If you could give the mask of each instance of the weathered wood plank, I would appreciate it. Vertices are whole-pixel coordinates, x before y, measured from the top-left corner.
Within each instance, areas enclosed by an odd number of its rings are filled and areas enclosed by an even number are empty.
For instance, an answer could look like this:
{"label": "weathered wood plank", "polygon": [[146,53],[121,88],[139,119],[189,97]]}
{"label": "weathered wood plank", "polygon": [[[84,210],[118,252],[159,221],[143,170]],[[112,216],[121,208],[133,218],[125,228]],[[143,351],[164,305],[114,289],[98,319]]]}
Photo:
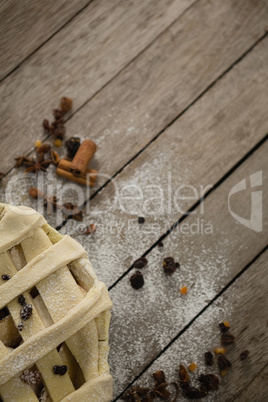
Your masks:
{"label": "weathered wood plank", "polygon": [[[170,127],[97,196],[90,203],[84,210],[85,216],[84,225],[73,220],[68,222],[63,232],[69,233],[85,246],[90,254],[94,268],[103,281],[110,285],[168,229],[189,208],[236,163],[268,132],[268,125],[266,117],[266,105],[268,101],[268,93],[262,90],[268,83],[267,65],[268,61],[268,38],[221,80],[201,99]],[[193,198],[176,202],[175,192],[182,185],[194,186],[194,190],[189,189],[186,195]],[[99,230],[90,238],[80,234],[85,225],[94,221]],[[137,216],[146,216],[146,225],[138,225]],[[123,198],[133,195],[133,201]],[[133,186],[132,191],[126,186]],[[183,192],[185,196],[186,188]]]}
{"label": "weathered wood plank", "polygon": [[61,0],[57,1],[49,0],[44,2],[40,0],[29,0],[25,1],[11,0],[6,0],[1,2],[0,9],[0,79],[10,72],[28,56],[40,46],[57,31],[70,19],[85,6],[89,3],[89,0]]}
{"label": "weathered wood plank", "polygon": [[[255,190],[263,190],[263,211],[268,208],[267,159],[268,143],[266,143],[243,164],[219,187],[204,201],[204,211],[200,206],[193,215],[188,217],[165,239],[163,249],[155,248],[147,255],[148,266],[143,269],[145,283],[143,288],[138,291],[131,288],[129,280],[133,270],[124,277],[110,292],[114,304],[110,335],[110,363],[115,382],[115,395],[119,394],[160,352],[248,263],[267,245],[268,221],[263,216],[263,229],[258,233],[242,225],[232,216],[228,207],[228,196],[235,185],[245,178],[248,184],[252,173],[263,171],[263,187],[257,186]],[[247,185],[248,190],[238,193],[231,198],[231,210],[240,216],[249,218],[251,207],[251,188]],[[173,256],[175,260],[180,262],[180,268],[171,276],[165,276],[162,266],[163,258]],[[252,283],[253,296],[259,299],[255,289],[262,287],[260,281]],[[185,297],[181,295],[179,289],[186,285],[189,291]],[[262,206],[256,204],[252,212],[256,217]],[[249,292],[243,303],[252,296]],[[113,258],[107,250],[107,259]],[[193,354],[190,358],[194,359],[197,354]],[[125,246],[125,255],[129,252]],[[249,304],[250,317],[252,310]]]}
{"label": "weathered wood plank", "polygon": [[[259,402],[264,402],[267,400],[268,390],[268,365],[266,365],[266,366],[253,380],[242,392],[238,397],[234,399],[237,402],[250,402],[254,401]],[[259,309],[259,306],[256,307]]]}
{"label": "weathered wood plank", "polygon": [[[212,5],[206,2],[198,3],[198,10],[191,10],[172,27],[175,40],[170,41],[170,32],[166,33],[158,44],[153,46],[105,89],[67,123],[67,132],[72,135],[88,132],[90,124],[96,135],[91,137],[98,143],[98,149],[93,166],[106,175],[98,180],[98,186],[115,172],[155,135],[190,102],[194,99],[195,89],[202,90],[221,70],[218,64],[208,63],[208,73],[203,76],[200,72],[203,62],[200,57],[201,53],[207,54],[207,61],[215,56],[225,67],[234,61],[240,47],[244,50],[249,43],[249,29],[242,35],[245,20],[248,20],[248,25],[253,24],[257,17],[248,5],[242,8],[243,12],[241,17],[241,9],[236,19],[234,14],[236,10],[230,1],[217,3],[216,13],[206,31],[204,27],[206,16],[214,15]],[[215,94],[212,102],[208,102],[202,114],[197,115],[187,130],[190,120],[183,118],[179,139],[177,133],[173,134],[173,143],[179,141],[174,153],[170,155],[173,159],[168,160],[168,154],[160,170],[166,170],[166,164],[187,157],[191,160],[190,152],[192,148],[196,151],[196,158],[199,164],[198,144],[203,135],[199,134],[200,122],[204,120],[211,124],[208,145],[205,138],[200,145],[202,152],[209,151],[214,143],[220,142],[219,149],[229,146],[228,151],[235,157],[238,145],[243,156],[243,150],[240,145],[240,140],[247,150],[249,128],[255,126],[250,132],[250,136],[261,125],[259,139],[266,128],[266,118],[263,106],[267,100],[263,91],[263,87],[267,81],[267,74],[264,66],[255,74],[255,61],[247,62],[244,73],[241,69],[238,73],[247,78],[242,83],[237,75],[231,82],[230,89],[240,87],[233,95],[233,102],[237,104],[234,114],[229,100],[229,83],[225,81],[226,89],[222,88]],[[2,182],[2,200],[5,200],[5,191],[11,196],[10,203],[27,203],[27,188],[34,184],[34,177],[25,177],[22,170],[19,176],[17,169]],[[225,112],[219,115],[216,107],[219,102],[230,107],[226,110],[233,118],[221,120]],[[262,59],[266,60],[266,41],[256,54],[258,67],[262,65]],[[53,189],[57,184],[61,190],[69,183],[54,176],[49,181]],[[251,89],[255,94],[254,105],[251,101],[251,93],[247,91],[246,102],[239,95],[239,91],[245,94],[248,79],[251,84]],[[241,127],[232,120],[237,113],[241,113],[241,119],[247,118]],[[232,48],[224,46],[227,35],[233,31]],[[214,124],[219,119],[222,123],[216,137],[213,136]],[[185,31],[189,33],[188,49],[182,48]],[[188,150],[185,147],[183,139],[192,137],[195,144],[190,144]],[[154,74],[141,76],[140,71],[148,71],[153,67]],[[194,20],[202,20],[198,13],[204,16],[203,25],[194,25]],[[222,161],[222,166],[232,166],[232,159]],[[228,128],[227,132],[231,135],[225,145],[225,124]],[[214,122],[209,120],[210,108],[214,111]],[[130,82],[135,83],[137,79],[141,80],[137,90]],[[230,21],[227,33],[224,25],[226,20]],[[217,28],[215,39],[211,41],[212,34]],[[87,195],[81,190],[81,196],[84,200]],[[132,77],[132,81],[125,81],[125,73],[128,78]],[[190,79],[193,75],[198,78],[197,82]],[[221,175],[221,168],[216,167],[216,171]],[[194,26],[195,35],[189,35]],[[195,48],[200,48],[200,54],[196,54]],[[254,89],[253,76],[256,83],[256,93]],[[190,65],[188,70],[184,68],[185,63]],[[249,14],[246,19],[244,13],[246,9]],[[249,105],[256,108],[250,112]],[[175,91],[166,91],[173,86]],[[51,224],[55,225],[55,220],[50,219]],[[180,126],[175,126],[175,130],[180,130]],[[179,104],[174,106],[175,98]],[[143,163],[148,159],[148,152]],[[224,89],[224,99],[221,93]],[[206,158],[211,159],[210,153]],[[157,93],[153,90],[157,86]],[[248,116],[252,116],[252,123]],[[161,153],[165,153],[166,146]],[[203,132],[207,131],[204,125]],[[168,69],[170,73],[165,76]],[[257,26],[262,26],[260,21]],[[214,165],[218,162],[215,158]],[[172,151],[168,146],[168,152]],[[230,15],[227,19],[228,11]],[[221,26],[222,30],[217,29]]]}
{"label": "weathered wood plank", "polygon": [[74,100],[74,111],[79,108],[134,58],[192,4],[196,0],[172,0],[157,2],[150,0],[136,2],[119,0],[110,1],[98,0],[90,3],[88,7],[35,53],[0,85],[2,124],[0,136],[2,147],[2,157],[0,163],[0,171],[5,172],[14,165],[13,158],[18,154],[29,152],[37,138],[43,137],[41,127],[44,117],[49,117],[52,111],[57,105],[60,97],[64,95],[71,96]]}
{"label": "weathered wood plank", "polygon": [[[187,367],[192,361],[196,363],[198,367],[195,374],[189,374],[193,384],[201,373],[213,373],[218,375],[218,368],[216,364],[210,368],[206,367],[204,363],[204,353],[209,350],[213,352],[214,348],[220,346],[220,333],[218,325],[223,320],[228,320],[231,325],[231,331],[236,337],[236,344],[227,348],[226,356],[232,363],[232,368],[228,374],[220,380],[219,391],[210,393],[205,400],[215,402],[220,401],[263,402],[267,400],[267,368],[252,381],[254,377],[267,362],[268,338],[266,328],[266,314],[268,306],[267,298],[268,284],[268,277],[267,262],[268,252],[266,252],[240,277],[224,292],[222,296],[213,303],[153,364],[142,376],[135,385],[152,386],[154,382],[152,375],[156,370],[164,370],[168,381],[178,381],[178,367],[180,363]],[[250,352],[247,360],[241,361],[239,356],[246,348]],[[179,401],[189,401],[180,394]],[[241,393],[247,384],[249,386]]]}

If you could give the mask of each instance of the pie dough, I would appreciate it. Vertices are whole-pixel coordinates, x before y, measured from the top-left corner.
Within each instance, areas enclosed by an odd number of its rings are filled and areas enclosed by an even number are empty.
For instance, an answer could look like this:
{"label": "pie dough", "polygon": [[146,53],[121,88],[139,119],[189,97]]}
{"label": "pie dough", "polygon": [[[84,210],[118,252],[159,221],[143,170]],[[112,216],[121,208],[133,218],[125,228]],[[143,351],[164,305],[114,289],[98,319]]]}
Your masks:
{"label": "pie dough", "polygon": [[90,402],[107,402],[113,399],[113,383],[108,364],[108,337],[110,318],[110,312],[112,305],[106,286],[98,280],[83,247],[69,236],[63,236],[48,225],[44,217],[32,209],[25,207],[16,207],[0,203],[0,357],[0,395],[3,402],[65,402],[69,401]]}

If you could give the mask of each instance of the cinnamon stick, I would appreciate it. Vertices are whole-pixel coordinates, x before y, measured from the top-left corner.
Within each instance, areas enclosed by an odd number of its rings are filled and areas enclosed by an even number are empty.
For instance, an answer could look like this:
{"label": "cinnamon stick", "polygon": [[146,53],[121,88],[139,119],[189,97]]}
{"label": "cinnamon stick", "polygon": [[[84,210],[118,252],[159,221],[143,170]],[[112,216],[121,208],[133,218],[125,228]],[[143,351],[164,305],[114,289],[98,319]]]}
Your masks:
{"label": "cinnamon stick", "polygon": [[[72,161],[71,161],[64,159],[60,159],[59,163],[58,164],[58,168],[65,170],[70,172],[71,170]],[[86,174],[97,175],[97,170],[95,170],[87,168],[85,174],[80,176],[86,178]]]}
{"label": "cinnamon stick", "polygon": [[94,174],[93,176],[90,175],[82,177],[76,176],[69,171],[62,169],[61,169],[58,167],[56,171],[56,175],[57,174],[60,176],[73,181],[77,183],[92,187],[94,186],[96,179],[97,175]]}
{"label": "cinnamon stick", "polygon": [[89,140],[84,140],[82,144],[80,146],[74,157],[73,161],[71,163],[70,170],[74,175],[78,176],[85,175],[88,165],[95,153],[97,148],[95,143],[93,141]]}

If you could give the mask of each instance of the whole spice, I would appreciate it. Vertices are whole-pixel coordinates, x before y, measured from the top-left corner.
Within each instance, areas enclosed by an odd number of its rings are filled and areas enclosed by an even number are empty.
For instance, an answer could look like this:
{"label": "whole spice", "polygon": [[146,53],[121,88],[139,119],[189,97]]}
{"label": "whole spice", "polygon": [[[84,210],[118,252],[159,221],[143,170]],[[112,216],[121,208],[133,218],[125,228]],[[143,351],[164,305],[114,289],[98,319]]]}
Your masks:
{"label": "whole spice", "polygon": [[82,221],[83,217],[83,215],[82,210],[81,210],[75,205],[69,202],[63,204],[63,212],[67,214],[73,219],[77,220],[78,221]]}
{"label": "whole spice", "polygon": [[97,228],[95,224],[90,224],[86,229],[84,233],[84,234],[89,235],[94,233],[95,231],[96,233]]}
{"label": "whole spice", "polygon": [[51,153],[51,159],[53,163],[53,164],[57,165],[59,163],[60,159],[59,155],[56,151],[52,150]]}
{"label": "whole spice", "polygon": [[127,391],[125,393],[122,398],[124,400],[128,402],[139,402],[144,401],[148,402],[153,400],[154,399],[148,400],[147,397],[150,390],[149,388],[133,386]]}
{"label": "whole spice", "polygon": [[53,112],[53,114],[56,120],[62,120],[64,115],[64,112],[62,110],[58,109],[54,109]]}
{"label": "whole spice", "polygon": [[164,371],[160,370],[158,371],[154,373],[153,372],[153,377],[155,381],[155,384],[158,385],[166,382],[165,375]]}
{"label": "whole spice", "polygon": [[44,154],[48,153],[51,149],[51,148],[50,144],[45,143],[45,144],[40,143],[42,144],[39,147],[38,146],[36,151],[40,154],[42,153]]}
{"label": "whole spice", "polygon": [[62,97],[60,101],[60,108],[63,113],[65,113],[69,112],[72,108],[73,102],[71,98],[67,97]]}
{"label": "whole spice", "polygon": [[67,372],[68,368],[66,365],[55,365],[53,368],[53,370],[54,374],[63,376]]}
{"label": "whole spice", "polygon": [[21,319],[25,321],[26,320],[30,318],[32,314],[33,308],[32,310],[32,306],[31,304],[27,304],[23,307],[22,308],[20,312],[20,315]]}
{"label": "whole spice", "polygon": [[37,159],[38,160],[23,161],[23,164],[28,167],[25,171],[25,173],[32,172],[38,174],[39,171],[46,171],[46,170],[52,161],[50,160],[46,160],[44,159],[44,155],[42,152]]}
{"label": "whole spice", "polygon": [[140,271],[136,271],[130,278],[130,282],[132,287],[137,290],[143,287],[144,283],[144,279],[142,273]]}
{"label": "whole spice", "polygon": [[138,223],[141,224],[143,224],[145,222],[145,218],[143,217],[139,217],[138,219]]}
{"label": "whole spice", "polygon": [[43,127],[45,132],[50,133],[51,133],[52,128],[51,127],[49,121],[46,119],[44,119],[43,122]]}
{"label": "whole spice", "polygon": [[71,173],[72,173],[77,176],[85,175],[89,163],[93,157],[97,149],[96,145],[93,141],[89,140],[84,140],[82,144],[81,144],[72,161],[70,168]]}
{"label": "whole spice", "polygon": [[58,205],[57,204],[58,200],[56,196],[52,195],[45,197],[43,203],[44,205],[47,209],[47,213],[50,214],[57,209]]}
{"label": "whole spice", "polygon": [[179,372],[179,376],[180,382],[187,383],[189,382],[189,378],[187,369],[182,365],[180,363]]}
{"label": "whole spice", "polygon": [[247,350],[243,351],[240,355],[240,360],[244,360],[248,357],[249,353],[249,350]]}
{"label": "whole spice", "polygon": [[[54,143],[54,144],[56,147],[55,143],[57,140],[61,140],[62,141],[65,135],[65,130],[66,132],[64,125],[60,124],[58,124],[53,131],[53,135],[56,139]],[[62,145],[62,142],[61,141],[61,145],[57,145],[60,146]],[[59,144],[59,141],[58,142]]]}
{"label": "whole spice", "polygon": [[182,388],[182,392],[185,397],[189,399],[201,399],[207,396],[207,392],[204,390],[193,387],[188,384],[185,384]]}
{"label": "whole spice", "polygon": [[172,275],[179,266],[179,263],[174,261],[174,258],[172,257],[166,257],[163,262],[163,266],[164,272],[168,275]]}
{"label": "whole spice", "polygon": [[31,159],[25,156],[21,156],[16,158],[15,157],[16,162],[15,167],[21,167],[21,166],[26,164],[27,163],[32,163],[33,161],[33,159]]}
{"label": "whole spice", "polygon": [[160,248],[162,248],[164,245],[162,241],[161,241],[159,242],[158,242],[157,246]]}
{"label": "whole spice", "polygon": [[72,137],[65,141],[65,145],[67,149],[69,159],[73,159],[80,146],[80,138],[78,137]]}
{"label": "whole spice", "polygon": [[148,260],[144,257],[142,257],[134,261],[133,266],[138,269],[142,269],[143,268],[148,264]]}
{"label": "whole spice", "polygon": [[221,344],[224,346],[226,346],[234,343],[235,342],[235,338],[234,335],[227,333],[223,333],[221,336]]}
{"label": "whole spice", "polygon": [[29,194],[32,198],[36,199],[39,198],[43,198],[44,196],[44,195],[38,188],[34,188],[32,186],[29,190]]}
{"label": "whole spice", "polygon": [[4,281],[9,281],[7,280],[11,279],[10,275],[6,274],[4,274],[3,273],[2,278]]}
{"label": "whole spice", "polygon": [[23,331],[22,330],[24,326],[24,324],[22,322],[17,325],[19,326],[17,326],[19,331]]}
{"label": "whole spice", "polygon": [[205,360],[205,364],[208,366],[212,366],[214,364],[214,360],[213,355],[210,351],[206,352],[205,352],[204,356]]}

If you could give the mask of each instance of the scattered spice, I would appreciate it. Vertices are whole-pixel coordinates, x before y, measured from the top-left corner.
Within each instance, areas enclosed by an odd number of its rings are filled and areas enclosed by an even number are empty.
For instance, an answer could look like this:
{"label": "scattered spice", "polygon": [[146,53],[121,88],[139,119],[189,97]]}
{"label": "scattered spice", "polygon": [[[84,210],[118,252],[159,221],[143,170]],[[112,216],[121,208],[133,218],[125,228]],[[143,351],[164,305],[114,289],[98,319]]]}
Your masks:
{"label": "scattered spice", "polygon": [[214,353],[217,354],[223,354],[223,356],[226,352],[226,349],[223,347],[219,348],[221,347],[218,347],[214,349]]}
{"label": "scattered spice", "polygon": [[71,98],[67,97],[62,97],[60,101],[60,108],[63,113],[65,113],[69,112],[72,108],[73,102]]}
{"label": "scattered spice", "polygon": [[18,302],[21,306],[25,306],[26,305],[26,301],[24,296],[23,295],[19,295],[21,296],[18,296]]}
{"label": "scattered spice", "polygon": [[97,228],[95,224],[90,224],[86,229],[84,233],[84,234],[89,235],[94,234],[92,233],[96,232]]}
{"label": "scattered spice", "polygon": [[2,278],[4,281],[9,281],[7,280],[11,279],[10,275],[6,274],[4,274],[3,273]]}
{"label": "scattered spice", "polygon": [[235,342],[235,338],[234,335],[227,333],[223,333],[221,336],[221,344],[224,346],[226,346],[234,343]]}
{"label": "scattered spice", "polygon": [[161,241],[159,242],[158,242],[157,246],[160,248],[162,248],[164,245],[162,241]]}
{"label": "scattered spice", "polygon": [[45,132],[50,133],[51,133],[51,127],[48,120],[46,119],[44,119],[43,122],[43,127]]}
{"label": "scattered spice", "polygon": [[180,381],[184,383],[188,383],[189,382],[189,378],[187,369],[184,366],[180,364],[179,371],[179,377]]}
{"label": "scattered spice", "polygon": [[210,391],[215,391],[219,389],[219,380],[217,376],[213,374],[201,374],[198,379],[202,386],[203,387],[204,387],[207,392]]}
{"label": "scattered spice", "polygon": [[33,199],[43,198],[44,196],[44,195],[38,188],[34,188],[32,186],[29,190],[29,193],[30,197],[35,198]]}
{"label": "scattered spice", "polygon": [[42,153],[44,154],[48,153],[51,149],[51,145],[46,143],[42,145],[42,142],[41,144],[39,147],[38,146],[36,151],[40,154]]}
{"label": "scattered spice", "polygon": [[20,312],[20,315],[21,319],[25,321],[26,320],[30,318],[32,314],[33,310],[32,305],[30,304],[25,304],[22,308]]}
{"label": "scattered spice", "polygon": [[249,350],[247,350],[243,351],[240,355],[240,359],[241,361],[246,359],[247,358],[249,354]]}
{"label": "scattered spice", "polygon": [[143,217],[139,217],[138,219],[138,223],[141,224],[143,224],[145,222],[145,218]]}
{"label": "scattered spice", "polygon": [[178,262],[175,262],[173,257],[166,257],[163,262],[163,266],[164,272],[168,275],[172,275],[179,266],[180,266]]}
{"label": "scattered spice", "polygon": [[57,165],[59,163],[60,159],[59,155],[56,151],[52,150],[51,151],[51,159],[53,164]]}
{"label": "scattered spice", "polygon": [[188,366],[188,369],[192,372],[193,372],[197,369],[197,365],[193,362],[189,364],[191,365]]}
{"label": "scattered spice", "polygon": [[83,215],[82,210],[78,210],[80,209],[75,205],[69,202],[63,204],[63,212],[67,214],[72,218],[78,221],[82,221],[83,217]]}
{"label": "scattered spice", "polygon": [[41,382],[41,375],[39,371],[37,370],[33,370],[27,369],[25,370],[24,370],[20,377],[23,382],[29,385],[40,384]]}
{"label": "scattered spice", "polygon": [[67,372],[68,368],[66,365],[55,365],[53,368],[53,370],[54,374],[63,376]]}
{"label": "scattered spice", "polygon": [[54,109],[53,112],[53,114],[55,118],[58,122],[58,120],[63,120],[64,114],[64,112],[62,110],[58,109]]}
{"label": "scattered spice", "polygon": [[[25,160],[22,162],[25,166],[29,166],[28,167],[25,171],[25,173],[32,172],[36,173],[36,174],[40,171],[46,171],[46,170],[52,161],[50,160],[46,160],[44,159],[44,155],[42,152],[37,159],[38,160],[31,159],[33,160]],[[22,157],[20,158],[24,158],[26,157]]]}
{"label": "scattered spice", "polygon": [[33,161],[33,159],[31,159],[25,156],[22,156],[15,158],[16,162],[15,167],[20,167],[25,164],[28,163],[34,162]]}
{"label": "scattered spice", "polygon": [[73,159],[80,146],[80,138],[78,137],[72,137],[65,141],[65,145],[67,149],[69,159]]}
{"label": "scattered spice", "polygon": [[230,324],[226,321],[222,322],[219,324],[219,325],[221,332],[224,333],[228,332],[230,328]]}
{"label": "scattered spice", "polygon": [[142,269],[143,268],[148,264],[148,260],[144,257],[142,257],[134,261],[133,266],[138,269]]}
{"label": "scattered spice", "polygon": [[214,363],[214,359],[213,355],[210,351],[206,351],[208,352],[205,352],[204,356],[205,360],[205,364],[208,366],[212,366]]}
{"label": "scattered spice", "polygon": [[153,377],[157,385],[161,384],[166,382],[165,375],[164,371],[160,370],[158,371],[154,373],[153,372]]}
{"label": "scattered spice", "polygon": [[153,400],[154,398],[150,400],[151,399],[147,399],[150,389],[148,388],[146,388],[134,386],[135,387],[131,387],[128,391],[126,391],[122,398],[124,400],[128,402],[139,402],[143,401],[148,402]]}
{"label": "scattered spice", "polygon": [[140,271],[136,271],[130,278],[130,282],[132,287],[137,290],[143,287],[144,283],[144,279],[142,273]]}
{"label": "scattered spice", "polygon": [[186,295],[188,291],[188,288],[185,286],[181,288],[180,291],[182,295]]}

